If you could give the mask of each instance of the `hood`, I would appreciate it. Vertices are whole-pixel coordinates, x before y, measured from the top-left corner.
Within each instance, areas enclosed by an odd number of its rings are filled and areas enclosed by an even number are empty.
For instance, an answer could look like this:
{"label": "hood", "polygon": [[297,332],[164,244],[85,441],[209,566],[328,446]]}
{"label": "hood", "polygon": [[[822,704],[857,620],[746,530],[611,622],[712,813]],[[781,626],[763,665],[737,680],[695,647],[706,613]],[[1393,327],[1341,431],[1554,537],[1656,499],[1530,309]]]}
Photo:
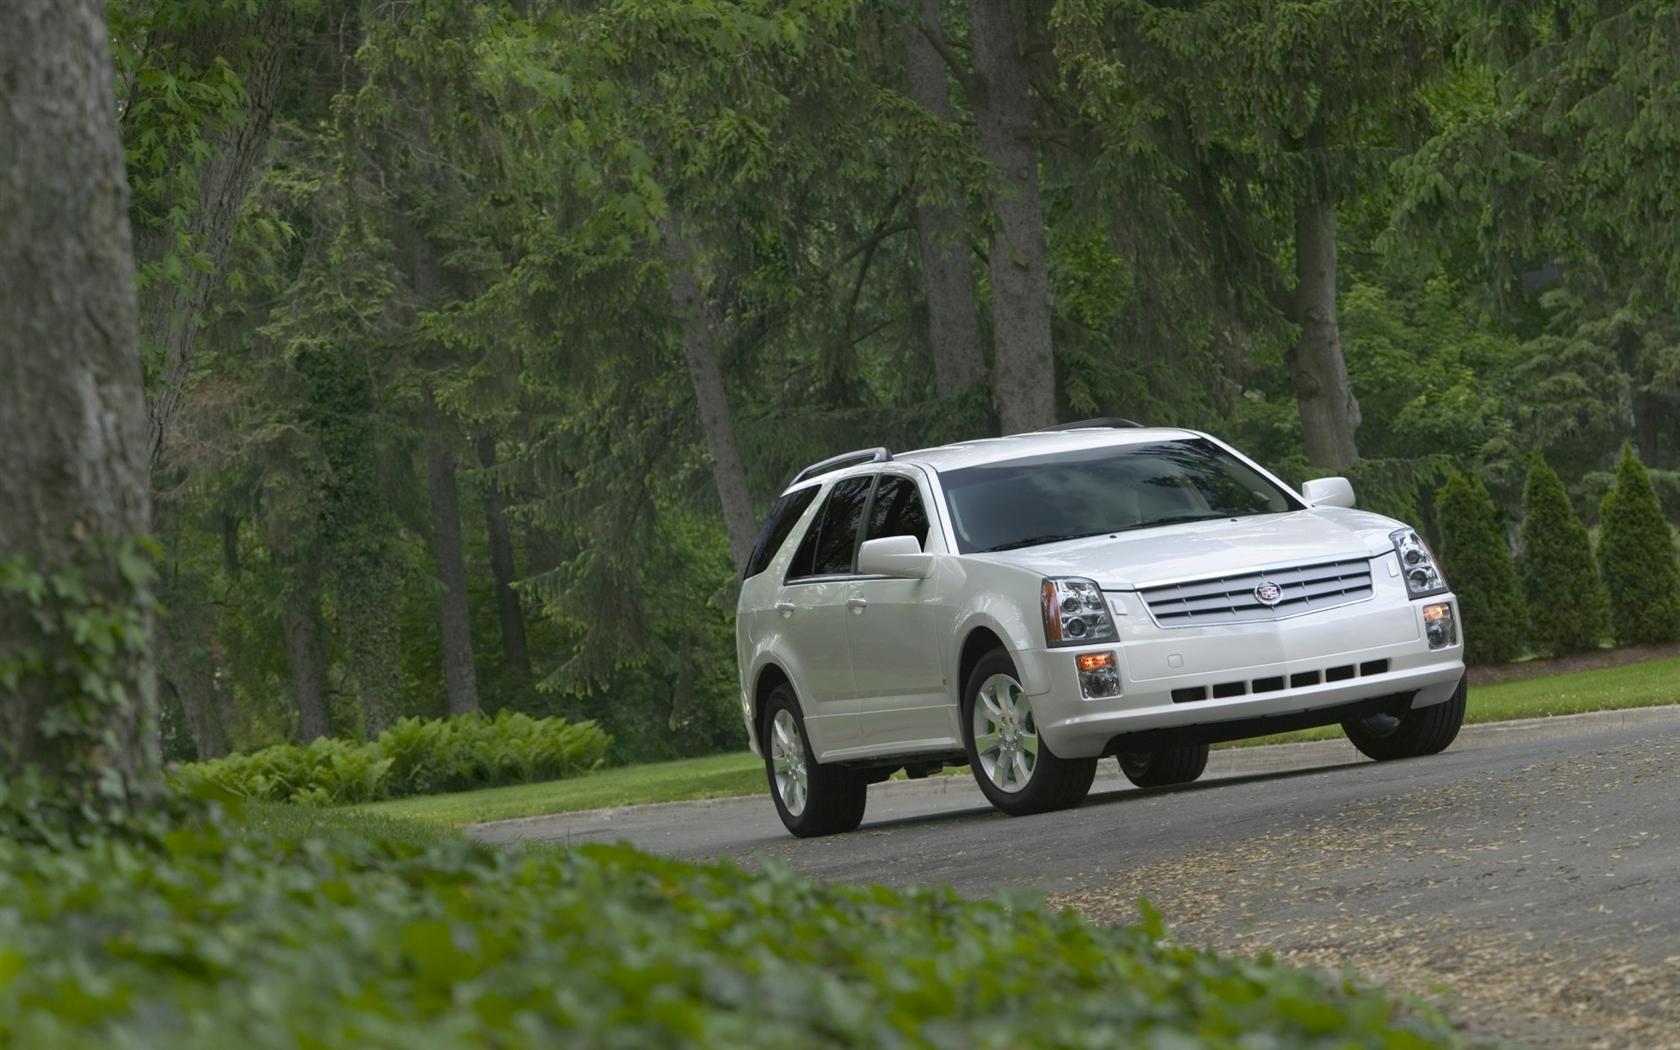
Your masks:
{"label": "hood", "polygon": [[1164,526],[976,556],[1003,561],[1051,576],[1081,576],[1093,579],[1105,590],[1128,590],[1174,582],[1339,558],[1379,555],[1394,550],[1387,534],[1403,524],[1373,513],[1335,508],[1316,508],[1287,513]]}

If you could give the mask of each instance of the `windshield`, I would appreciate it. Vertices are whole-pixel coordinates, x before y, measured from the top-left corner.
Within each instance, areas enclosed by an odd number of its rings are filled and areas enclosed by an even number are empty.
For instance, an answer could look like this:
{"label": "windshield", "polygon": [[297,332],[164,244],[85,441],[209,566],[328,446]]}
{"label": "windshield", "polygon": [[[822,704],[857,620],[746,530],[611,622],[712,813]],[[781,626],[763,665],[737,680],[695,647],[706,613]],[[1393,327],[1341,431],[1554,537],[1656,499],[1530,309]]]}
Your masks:
{"label": "windshield", "polygon": [[1280,513],[1300,509],[1301,504],[1273,482],[1209,440],[1198,438],[1156,443],[1106,447],[1018,459],[941,473],[941,480],[962,553],[1004,550],[1082,537],[1191,521]]}

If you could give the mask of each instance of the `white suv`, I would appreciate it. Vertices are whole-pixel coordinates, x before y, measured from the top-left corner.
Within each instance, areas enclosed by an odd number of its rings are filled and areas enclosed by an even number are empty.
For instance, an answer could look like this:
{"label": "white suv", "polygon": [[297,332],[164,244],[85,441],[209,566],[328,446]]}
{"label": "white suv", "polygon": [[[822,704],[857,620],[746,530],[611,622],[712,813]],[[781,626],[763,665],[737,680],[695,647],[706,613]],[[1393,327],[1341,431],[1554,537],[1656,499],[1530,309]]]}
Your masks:
{"label": "white suv", "polygon": [[989,801],[1012,816],[1076,806],[1088,793],[1099,758],[1113,754],[1132,783],[1151,786],[1190,782],[1204,770],[1210,743],[1338,722],[1366,756],[1387,759],[1437,753],[1454,740],[1465,713],[1463,650],[1455,602],[1418,532],[1390,518],[1353,509],[1352,487],[1341,477],[1308,481],[1299,494],[1228,445],[1197,431],[1140,427],[1123,420],[1092,420],[1045,431],[897,454],[875,448],[826,460],[800,473],[773,506],[749,560],[738,606],[737,639],[742,708],[753,749],[764,758],[772,797],[786,827],[800,837],[850,830],[862,820],[868,786],[903,768],[914,777],[966,762]]}

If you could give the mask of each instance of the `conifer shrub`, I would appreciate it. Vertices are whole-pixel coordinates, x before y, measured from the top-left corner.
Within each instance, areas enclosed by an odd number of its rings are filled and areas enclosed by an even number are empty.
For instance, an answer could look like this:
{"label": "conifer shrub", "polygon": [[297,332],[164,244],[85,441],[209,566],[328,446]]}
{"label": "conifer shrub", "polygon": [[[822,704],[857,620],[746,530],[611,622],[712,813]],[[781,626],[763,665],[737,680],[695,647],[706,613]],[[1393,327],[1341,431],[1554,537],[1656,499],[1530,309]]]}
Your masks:
{"label": "conifer shrub", "polygon": [[1589,535],[1575,513],[1561,479],[1537,450],[1533,455],[1523,491],[1523,520],[1520,533],[1517,569],[1528,608],[1531,641],[1539,649],[1553,656],[1596,649],[1607,631],[1607,599]]}
{"label": "conifer shrub", "polygon": [[1448,584],[1456,595],[1464,625],[1467,662],[1484,664],[1510,661],[1523,651],[1527,634],[1527,616],[1519,591],[1507,539],[1486,488],[1478,481],[1453,471],[1437,497],[1437,516],[1441,539],[1441,562]]}
{"label": "conifer shrub", "polygon": [[1674,539],[1644,465],[1634,456],[1631,446],[1625,444],[1612,489],[1605,495],[1600,514],[1599,561],[1609,595],[1614,635],[1620,644],[1662,643],[1680,639],[1680,571]]}

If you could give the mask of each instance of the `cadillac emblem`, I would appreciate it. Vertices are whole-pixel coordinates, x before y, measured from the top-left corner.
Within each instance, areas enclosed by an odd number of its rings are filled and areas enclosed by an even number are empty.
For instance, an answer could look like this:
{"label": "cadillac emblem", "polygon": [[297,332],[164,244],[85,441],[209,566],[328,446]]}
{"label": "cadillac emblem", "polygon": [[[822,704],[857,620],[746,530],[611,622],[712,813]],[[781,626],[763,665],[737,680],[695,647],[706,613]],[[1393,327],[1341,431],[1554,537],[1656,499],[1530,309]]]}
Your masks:
{"label": "cadillac emblem", "polygon": [[1283,595],[1280,586],[1269,580],[1262,580],[1256,587],[1254,591],[1255,598],[1261,603],[1269,607],[1277,605]]}

